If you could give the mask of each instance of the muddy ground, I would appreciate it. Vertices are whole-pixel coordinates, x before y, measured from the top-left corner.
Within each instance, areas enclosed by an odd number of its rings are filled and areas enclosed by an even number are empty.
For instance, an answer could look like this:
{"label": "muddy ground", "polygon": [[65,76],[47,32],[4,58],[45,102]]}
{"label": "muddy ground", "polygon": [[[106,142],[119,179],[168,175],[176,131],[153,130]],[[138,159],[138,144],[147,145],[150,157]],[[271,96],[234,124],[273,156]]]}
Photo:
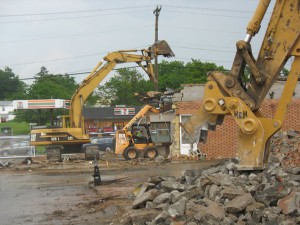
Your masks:
{"label": "muddy ground", "polygon": [[220,161],[201,161],[177,159],[169,160],[162,162],[158,162],[143,159],[129,162],[111,155],[103,155],[101,160],[97,161],[101,171],[102,186],[94,187],[93,176],[94,164],[90,161],[85,161],[81,155],[74,155],[61,162],[57,163],[48,161],[43,157],[39,157],[33,158],[33,163],[29,164],[22,163],[23,160],[1,160],[4,164],[9,162],[9,165],[0,167],[0,211],[1,225],[20,224],[36,224],[43,225],[54,224],[121,224],[125,213],[131,210],[131,205],[134,195],[138,190],[139,186],[147,180],[149,176],[157,175],[164,176],[172,176],[181,177],[187,169],[206,168],[216,165]]}

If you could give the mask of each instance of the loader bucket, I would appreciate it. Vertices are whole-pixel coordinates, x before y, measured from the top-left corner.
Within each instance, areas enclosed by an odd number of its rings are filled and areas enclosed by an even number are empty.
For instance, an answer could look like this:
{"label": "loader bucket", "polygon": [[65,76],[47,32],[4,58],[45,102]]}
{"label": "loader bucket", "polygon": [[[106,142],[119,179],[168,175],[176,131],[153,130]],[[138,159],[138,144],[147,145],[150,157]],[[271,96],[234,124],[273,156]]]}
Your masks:
{"label": "loader bucket", "polygon": [[154,43],[151,47],[151,50],[153,54],[154,52],[154,56],[163,55],[165,57],[174,57],[175,55],[171,49],[169,45],[165,40],[160,40],[162,41],[158,41]]}

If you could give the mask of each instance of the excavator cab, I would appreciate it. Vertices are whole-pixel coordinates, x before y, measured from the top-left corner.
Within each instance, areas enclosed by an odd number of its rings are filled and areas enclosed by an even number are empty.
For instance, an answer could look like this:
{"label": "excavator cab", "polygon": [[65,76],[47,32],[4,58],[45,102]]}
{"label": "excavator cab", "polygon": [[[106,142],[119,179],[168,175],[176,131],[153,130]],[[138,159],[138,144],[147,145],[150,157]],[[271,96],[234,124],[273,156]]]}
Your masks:
{"label": "excavator cab", "polygon": [[66,128],[70,127],[70,117],[67,115],[63,115],[61,116],[57,116],[57,117],[54,121],[53,119],[53,124],[55,127]]}

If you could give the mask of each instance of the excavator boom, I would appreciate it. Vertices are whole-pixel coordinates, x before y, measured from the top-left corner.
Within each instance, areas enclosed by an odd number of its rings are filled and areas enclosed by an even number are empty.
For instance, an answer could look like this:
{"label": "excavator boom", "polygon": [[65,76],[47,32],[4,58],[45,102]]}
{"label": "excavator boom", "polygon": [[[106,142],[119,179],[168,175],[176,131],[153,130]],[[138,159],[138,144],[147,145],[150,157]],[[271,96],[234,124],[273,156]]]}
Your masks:
{"label": "excavator boom", "polygon": [[[253,36],[259,31],[261,23],[271,0],[260,0],[257,8],[247,28],[247,32],[245,40],[241,40],[236,43],[237,49],[230,73],[226,74],[219,72],[211,72],[208,77],[208,81],[205,85],[204,95],[202,105],[198,113],[192,116],[190,122],[186,123],[187,131],[191,134],[196,135],[195,140],[206,141],[207,133],[208,130],[215,130],[216,125],[221,125],[225,115],[232,115],[239,128],[239,144],[238,155],[240,159],[239,170],[249,170],[264,169],[267,165],[270,148],[269,142],[271,137],[275,133],[281,128],[286,112],[288,104],[291,100],[299,76],[300,62],[300,5],[298,0],[277,0],[274,7],[261,47],[259,54],[256,60],[253,55],[250,42]],[[266,118],[259,110],[262,102],[279,75],[289,58],[293,59],[292,67],[289,74],[276,112],[273,118]],[[249,82],[245,77],[245,69],[247,65],[251,72]],[[194,134],[194,130],[198,131]]]}
{"label": "excavator boom", "polygon": [[[140,50],[141,54],[133,54],[133,52],[138,52],[138,50],[122,50],[115,52],[110,53],[103,58],[103,61],[99,62],[92,72],[87,76],[73,95],[70,104],[71,107],[70,112],[70,121],[73,128],[83,127],[82,124],[83,121],[82,116],[82,109],[83,105],[87,98],[99,84],[107,75],[110,71],[114,69],[117,64],[126,63],[137,63],[148,75],[151,81],[157,84],[157,80],[154,78],[152,65],[151,60],[156,56],[162,55],[166,57],[170,57],[174,56],[174,54],[166,41],[162,40],[155,43],[147,49]],[[104,60],[107,63],[102,66]],[[146,63],[146,65],[142,65],[142,62]]]}

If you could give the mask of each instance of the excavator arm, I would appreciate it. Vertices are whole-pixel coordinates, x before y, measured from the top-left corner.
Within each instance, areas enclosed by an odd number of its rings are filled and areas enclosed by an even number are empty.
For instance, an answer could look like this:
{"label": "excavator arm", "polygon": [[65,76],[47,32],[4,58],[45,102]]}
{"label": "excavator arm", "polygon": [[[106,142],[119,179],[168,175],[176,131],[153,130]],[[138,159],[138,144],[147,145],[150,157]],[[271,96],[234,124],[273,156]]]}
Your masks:
{"label": "excavator arm", "polygon": [[[299,38],[300,32],[300,0],[294,0],[276,1],[265,36],[263,40],[259,54],[256,60],[252,54],[251,45],[250,43],[252,38],[259,30],[262,21],[271,0],[260,0],[254,15],[247,28],[247,34],[245,40],[238,41],[236,45],[237,49],[231,70],[229,74],[225,74],[221,72],[211,72],[208,76],[208,81],[205,85],[204,95],[202,105],[198,113],[192,116],[191,121],[186,124],[186,131],[198,137],[194,139],[205,142],[208,130],[215,130],[216,125],[221,125],[225,115],[232,115],[239,128],[239,144],[238,155],[240,160],[239,167],[240,170],[249,170],[264,169],[267,165],[270,148],[269,144],[271,136],[280,129],[284,120],[288,105],[291,100],[299,75],[300,67],[300,42]],[[274,118],[265,118],[259,109],[262,102],[289,58],[293,59],[292,67],[289,74],[277,109]],[[249,81],[246,80],[244,72],[247,64],[251,72]]]}
{"label": "excavator arm", "polygon": [[127,131],[132,125],[133,124],[137,121],[143,118],[144,118],[144,117],[148,112],[159,113],[160,113],[160,110],[153,107],[149,105],[145,105],[129,122],[122,128],[123,131]]}
{"label": "excavator arm", "polygon": [[[82,108],[84,103],[88,97],[99,84],[107,75],[110,71],[114,69],[117,64],[126,63],[137,63],[148,75],[151,81],[157,83],[157,81],[154,77],[153,73],[153,69],[151,61],[155,56],[162,55],[166,57],[170,57],[174,56],[174,54],[166,41],[159,41],[154,44],[148,49],[144,49],[140,50],[141,54],[133,54],[134,52],[138,52],[138,50],[123,50],[115,52],[110,53],[104,57],[102,61],[98,63],[91,73],[87,76],[73,95],[70,104],[71,106],[69,114],[70,114],[70,122],[72,128],[83,128]],[[103,61],[104,61],[107,62],[103,65]],[[141,64],[144,63],[145,65]]]}

